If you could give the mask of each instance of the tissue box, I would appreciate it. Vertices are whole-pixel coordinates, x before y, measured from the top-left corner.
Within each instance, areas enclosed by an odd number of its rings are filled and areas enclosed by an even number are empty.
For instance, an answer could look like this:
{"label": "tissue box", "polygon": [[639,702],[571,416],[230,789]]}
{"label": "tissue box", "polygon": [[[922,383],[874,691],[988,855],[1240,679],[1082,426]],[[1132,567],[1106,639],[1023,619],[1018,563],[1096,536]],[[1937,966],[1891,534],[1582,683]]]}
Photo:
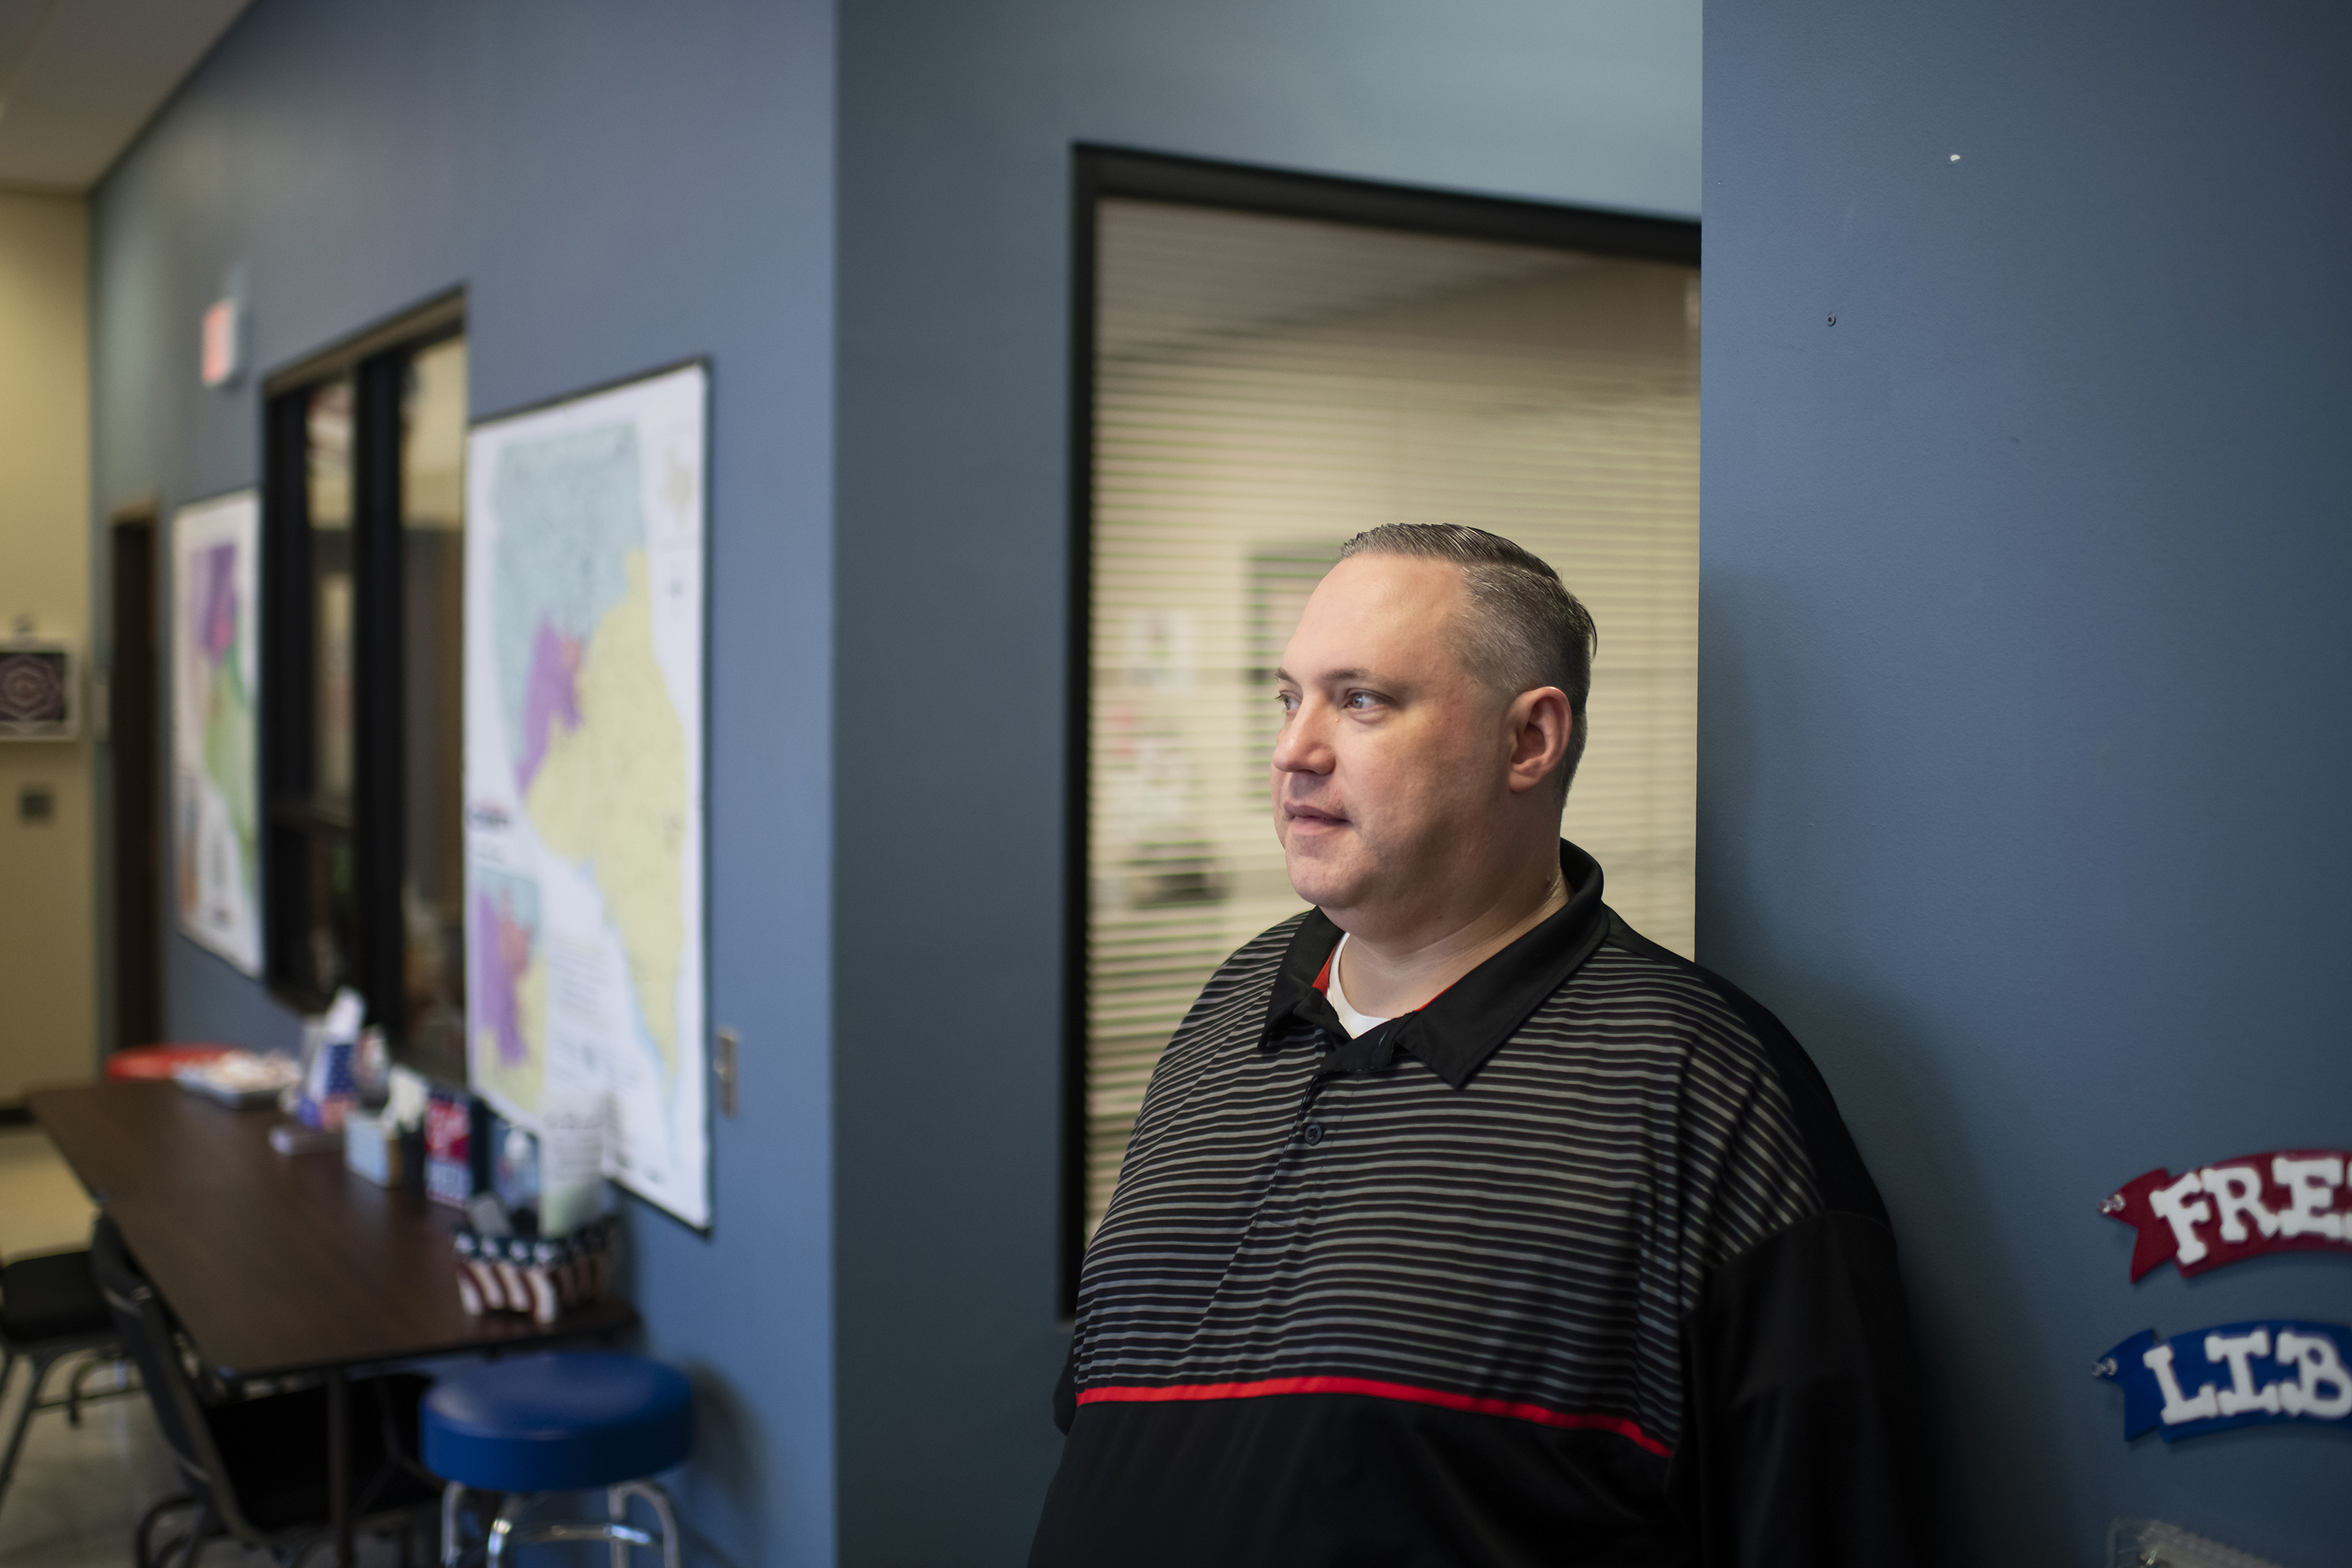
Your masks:
{"label": "tissue box", "polygon": [[383,1187],[398,1186],[403,1179],[400,1133],[395,1124],[373,1115],[353,1110],[344,1118],[343,1128],[345,1163],[350,1170]]}

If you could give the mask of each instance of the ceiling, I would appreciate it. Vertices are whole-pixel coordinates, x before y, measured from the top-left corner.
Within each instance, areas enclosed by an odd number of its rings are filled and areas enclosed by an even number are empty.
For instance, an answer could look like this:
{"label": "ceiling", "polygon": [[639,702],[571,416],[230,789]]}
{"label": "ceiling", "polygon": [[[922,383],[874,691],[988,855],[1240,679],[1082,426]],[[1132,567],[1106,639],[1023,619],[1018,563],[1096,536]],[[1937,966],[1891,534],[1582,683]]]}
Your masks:
{"label": "ceiling", "polygon": [[79,192],[95,183],[250,0],[0,0],[0,185]]}

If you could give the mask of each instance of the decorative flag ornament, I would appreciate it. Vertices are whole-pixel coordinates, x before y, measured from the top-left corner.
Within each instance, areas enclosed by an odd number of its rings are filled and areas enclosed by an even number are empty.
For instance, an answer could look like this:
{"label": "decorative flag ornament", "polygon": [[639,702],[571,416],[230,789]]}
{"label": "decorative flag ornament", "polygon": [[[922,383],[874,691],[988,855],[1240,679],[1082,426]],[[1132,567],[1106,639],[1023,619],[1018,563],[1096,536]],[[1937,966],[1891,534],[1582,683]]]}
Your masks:
{"label": "decorative flag ornament", "polygon": [[2283,1151],[2221,1162],[2174,1178],[2162,1167],[2138,1176],[2100,1203],[2101,1212],[2137,1230],[2129,1275],[2135,1282],[2168,1258],[2187,1276],[2262,1254],[2292,1250],[2333,1250],[2352,1253],[2352,1211],[2343,1205],[2348,1156],[2336,1151]]}
{"label": "decorative flag ornament", "polygon": [[2116,1345],[2094,1368],[2094,1375],[2120,1384],[2126,1394],[2126,1439],[2157,1428],[2167,1442],[2243,1426],[2289,1421],[2352,1425],[2352,1326],[2293,1321],[2231,1323],[2160,1342],[2151,1330]]}

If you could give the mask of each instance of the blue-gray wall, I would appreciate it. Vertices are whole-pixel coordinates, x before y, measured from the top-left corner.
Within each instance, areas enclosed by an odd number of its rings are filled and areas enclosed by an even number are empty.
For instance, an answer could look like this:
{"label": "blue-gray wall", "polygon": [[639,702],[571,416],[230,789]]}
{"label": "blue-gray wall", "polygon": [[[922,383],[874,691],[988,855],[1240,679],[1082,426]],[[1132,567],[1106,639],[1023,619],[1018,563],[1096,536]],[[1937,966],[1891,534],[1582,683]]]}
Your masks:
{"label": "blue-gray wall", "polygon": [[[834,16],[823,0],[702,5],[692,12],[583,0],[258,1],[95,193],[93,322],[97,513],[152,492],[169,506],[257,480],[257,391],[202,392],[196,379],[197,318],[234,267],[245,269],[255,361],[266,373],[453,284],[467,288],[473,409],[488,414],[699,353],[711,359],[710,1016],[743,1031],[741,1119],[715,1123],[716,1225],[707,1240],[641,1208],[631,1213],[635,1288],[652,1349],[693,1371],[701,1391],[698,1447],[681,1498],[708,1560],[738,1565],[832,1560],[829,993]],[[177,1038],[286,1039],[291,1022],[257,987],[176,936],[168,943],[168,1023]]]}
{"label": "blue-gray wall", "polygon": [[1698,10],[1695,0],[852,0],[842,11],[835,868],[837,1367],[843,1562],[856,1564],[1019,1563],[1059,1446],[1048,1399],[1066,1346],[1055,1301],[1066,640],[1070,144],[1083,141],[1571,202],[1696,216]]}
{"label": "blue-gray wall", "polygon": [[2185,1281],[2168,1268],[2129,1285],[2130,1233],[2095,1207],[2128,1177],[2271,1148],[2352,1144],[2352,1068],[2342,985],[2352,933],[2346,615],[2352,299],[2335,280],[2352,245],[2344,170],[2352,159],[2352,19],[2340,6],[1994,3],[1927,8],[1826,0],[1714,0],[1706,32],[1706,318],[1699,936],[1702,957],[1779,1010],[1822,1065],[1892,1205],[1936,1380],[1956,1563],[2089,1564],[2111,1516],[2157,1515],[2300,1565],[2342,1563],[2352,1531],[2352,1447],[2340,1433],[2274,1428],[2126,1447],[2116,1393],[2089,1377],[2092,1361],[2126,1335],[2275,1316],[2352,1321],[2352,1270],[2341,1258],[2272,1258]]}
{"label": "blue-gray wall", "polygon": [[[259,0],[96,194],[97,511],[152,492],[168,506],[257,479],[257,395],[195,388],[195,320],[236,269],[264,373],[455,283],[467,287],[474,409],[486,414],[696,353],[713,357],[712,1018],[745,1032],[743,1113],[717,1126],[717,1225],[709,1241],[637,1211],[635,1280],[653,1349],[700,1372],[704,1423],[684,1502],[711,1559],[743,1563],[1018,1563],[1057,1449],[1045,1403],[1063,1350],[1055,1301],[1069,144],[1084,138],[1339,173],[1692,216],[1698,205],[1697,5],[1617,0],[1244,4],[846,4],[798,0],[657,12],[618,5]],[[169,1024],[177,1037],[289,1038],[292,1021],[255,985],[176,937],[169,944]]]}
{"label": "blue-gray wall", "polygon": [[[710,1559],[735,1563],[1018,1562],[1056,1445],[1044,1405],[1064,1343],[1055,1320],[1069,143],[1080,140],[1685,216],[1699,207],[1695,4],[850,0],[735,3],[658,14],[619,5],[259,0],[95,196],[96,505],[201,498],[257,477],[256,395],[194,386],[196,314],[241,268],[265,370],[455,283],[468,287],[475,409],[488,413],[696,353],[713,356],[712,1017],[745,1031],[743,1114],[717,1125],[717,1225],[707,1241],[645,1212],[632,1223],[651,1347],[698,1370],[707,1419],[685,1500]],[[2310,1257],[2126,1284],[2127,1234],[2094,1209],[2126,1176],[2268,1147],[2352,1142],[2352,1066],[2330,1007],[2352,845],[2330,812],[2348,748],[2328,702],[2352,668],[2329,616],[2351,563],[2336,449],[2352,401],[2352,304],[2329,282],[2347,245],[2347,24],[2318,7],[1979,5],[1945,16],[1811,1],[1717,0],[1710,28],[1701,955],[1785,1015],[1826,1070],[1895,1211],[1935,1380],[1956,1562],[2087,1563],[2109,1516],[2154,1512],[2307,1565],[2332,1560],[2352,1523],[2341,1440],[2282,1430],[2130,1448],[2089,1361],[2126,1333],[2265,1316],[2352,1317],[2352,1274]],[[169,1021],[178,1037],[284,1037],[289,1022],[256,987],[175,938]]]}

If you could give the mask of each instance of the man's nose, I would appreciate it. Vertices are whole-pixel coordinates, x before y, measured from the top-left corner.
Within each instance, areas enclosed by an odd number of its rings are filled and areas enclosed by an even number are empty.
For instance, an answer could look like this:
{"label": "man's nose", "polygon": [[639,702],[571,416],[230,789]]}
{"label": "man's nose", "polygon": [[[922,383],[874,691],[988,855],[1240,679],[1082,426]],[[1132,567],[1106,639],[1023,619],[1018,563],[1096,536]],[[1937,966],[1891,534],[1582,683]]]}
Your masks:
{"label": "man's nose", "polygon": [[1277,772],[1323,773],[1330,772],[1330,752],[1324,731],[1325,719],[1312,699],[1304,700],[1298,710],[1287,716],[1276,737],[1271,763]]}

